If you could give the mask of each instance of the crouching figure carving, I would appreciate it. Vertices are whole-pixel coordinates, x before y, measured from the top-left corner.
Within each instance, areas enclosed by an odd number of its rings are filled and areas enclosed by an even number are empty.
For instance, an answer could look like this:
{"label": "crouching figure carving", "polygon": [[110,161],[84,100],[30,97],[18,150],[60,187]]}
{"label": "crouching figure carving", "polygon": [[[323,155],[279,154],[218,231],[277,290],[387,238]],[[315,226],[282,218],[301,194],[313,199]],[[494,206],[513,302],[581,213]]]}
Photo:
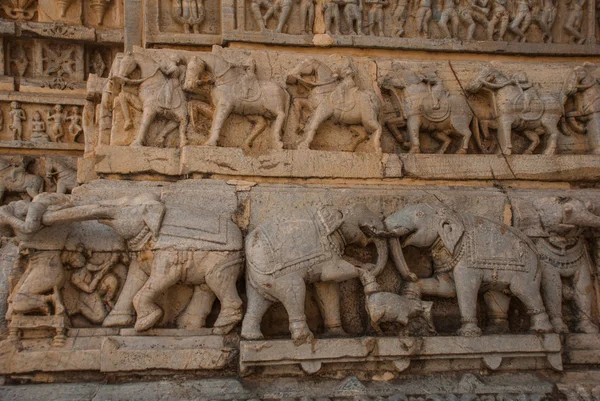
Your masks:
{"label": "crouching figure carving", "polygon": [[[461,316],[462,326],[457,334],[465,336],[476,336],[481,335],[476,313],[478,293],[483,289],[497,292],[508,291],[524,303],[531,317],[531,330],[539,332],[551,332],[552,328],[540,294],[540,286],[541,276],[538,270],[538,259],[534,244],[522,233],[515,229],[484,218],[455,212],[423,203],[408,206],[383,220],[387,230],[381,231],[373,230],[374,235],[390,237],[390,249],[394,263],[405,279],[416,282],[421,293],[426,295],[446,297],[457,297]],[[403,255],[402,248],[408,246],[431,249],[434,265],[435,277],[419,279],[415,274],[410,272]]]}
{"label": "crouching figure carving", "polygon": [[[387,243],[384,239],[370,237],[363,231],[367,226],[372,230],[384,230],[381,217],[360,203],[343,210],[327,207],[304,209],[292,214],[267,220],[249,233],[245,241],[247,268],[246,274],[248,305],[242,328],[242,337],[249,339],[262,339],[260,323],[269,306],[275,302],[282,302],[289,315],[289,326],[294,342],[298,344],[311,341],[313,335],[307,325],[304,308],[307,283],[315,283],[325,321],[339,321],[339,297],[335,283],[359,277],[367,294],[378,291],[376,277],[384,268],[388,258]],[[377,249],[377,261],[375,265],[357,262],[351,263],[342,258],[346,245],[354,244],[365,246],[373,242]]]}

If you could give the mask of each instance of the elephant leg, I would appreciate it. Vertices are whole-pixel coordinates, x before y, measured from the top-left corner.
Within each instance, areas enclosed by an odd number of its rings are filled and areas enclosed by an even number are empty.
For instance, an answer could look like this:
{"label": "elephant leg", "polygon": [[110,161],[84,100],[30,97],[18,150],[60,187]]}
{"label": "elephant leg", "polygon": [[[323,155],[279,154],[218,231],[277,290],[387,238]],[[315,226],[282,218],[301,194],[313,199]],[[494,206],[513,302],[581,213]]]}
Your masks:
{"label": "elephant leg", "polygon": [[321,282],[315,283],[315,287],[317,302],[324,321],[324,325],[326,334],[334,336],[345,336],[346,334],[343,328],[340,313],[340,296],[339,283],[335,282]]}
{"label": "elephant leg", "polygon": [[136,331],[144,331],[149,329],[155,325],[160,319],[163,313],[162,309],[155,303],[155,298],[175,284],[180,280],[182,265],[174,263],[177,253],[173,251],[160,251],[155,254],[151,273],[149,278],[134,298],[133,303],[138,316],[134,327]]}
{"label": "elephant leg", "polygon": [[454,278],[456,285],[458,303],[461,315],[461,327],[456,334],[463,336],[479,336],[482,334],[481,330],[478,326],[477,313],[477,302],[479,290],[481,283],[481,278],[476,270],[459,266],[455,267]]}
{"label": "elephant leg", "polygon": [[246,282],[246,292],[248,303],[245,315],[242,323],[241,336],[242,338],[250,340],[257,340],[264,339],[261,330],[261,322],[264,315],[273,302],[267,299],[257,291],[247,277]]}
{"label": "elephant leg", "polygon": [[500,291],[491,290],[484,294],[484,300],[488,309],[488,325],[486,329],[486,334],[505,334],[510,332],[509,328],[508,315],[511,297]]}
{"label": "elephant leg", "polygon": [[103,326],[108,327],[122,327],[132,325],[134,322],[135,313],[133,305],[133,298],[148,280],[148,276],[142,269],[139,263],[139,261],[134,259],[130,264],[125,282],[120,294],[114,307],[105,320],[104,318]]}
{"label": "elephant leg", "polygon": [[194,292],[189,303],[181,315],[177,319],[177,327],[185,329],[198,329],[206,326],[206,317],[210,314],[214,302],[216,298],[215,294],[205,284],[194,286]]}
{"label": "elephant leg", "polygon": [[509,289],[526,307],[531,317],[531,321],[530,330],[537,332],[544,333],[553,331],[553,327],[546,312],[539,289],[539,281],[537,282],[527,277],[522,277],[518,275],[515,275],[512,280]]}
{"label": "elephant leg", "polygon": [[236,283],[241,271],[243,263],[240,257],[235,260],[227,260],[223,261],[221,266],[218,266],[206,274],[206,283],[220,301],[221,309],[218,317],[214,325],[213,332],[216,334],[226,334],[234,328],[242,319],[243,312],[242,307],[242,302],[237,291]]}
{"label": "elephant leg", "polygon": [[587,333],[598,333],[598,328],[592,321],[592,294],[593,288],[592,279],[590,273],[590,266],[586,263],[582,264],[573,277],[574,297],[574,301],[577,308],[578,320],[576,327],[578,332]]}
{"label": "elephant leg", "polygon": [[421,153],[419,132],[420,130],[420,120],[418,116],[412,116],[407,119],[407,133],[410,139],[410,146],[409,153]]}
{"label": "elephant leg", "polygon": [[301,277],[295,278],[289,277],[285,287],[278,290],[279,298],[289,315],[289,329],[291,333],[292,339],[296,345],[300,345],[304,343],[310,343],[314,337],[308,326],[305,311],[306,285],[304,281]]}
{"label": "elephant leg", "polygon": [[563,319],[562,310],[562,282],[559,271],[557,269],[550,265],[543,263],[542,268],[542,285],[541,285],[544,304],[551,320],[552,325],[556,333],[567,333],[569,330]]}

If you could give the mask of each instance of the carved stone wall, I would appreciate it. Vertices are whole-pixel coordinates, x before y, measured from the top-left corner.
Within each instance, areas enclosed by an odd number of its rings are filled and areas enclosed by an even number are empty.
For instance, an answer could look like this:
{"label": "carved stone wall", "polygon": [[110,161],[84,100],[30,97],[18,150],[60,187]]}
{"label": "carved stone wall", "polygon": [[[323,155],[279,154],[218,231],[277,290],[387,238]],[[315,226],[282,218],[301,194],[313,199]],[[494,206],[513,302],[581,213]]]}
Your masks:
{"label": "carved stone wall", "polygon": [[598,400],[600,396],[600,53],[597,0],[135,0],[0,0],[0,399],[115,399],[481,401]]}

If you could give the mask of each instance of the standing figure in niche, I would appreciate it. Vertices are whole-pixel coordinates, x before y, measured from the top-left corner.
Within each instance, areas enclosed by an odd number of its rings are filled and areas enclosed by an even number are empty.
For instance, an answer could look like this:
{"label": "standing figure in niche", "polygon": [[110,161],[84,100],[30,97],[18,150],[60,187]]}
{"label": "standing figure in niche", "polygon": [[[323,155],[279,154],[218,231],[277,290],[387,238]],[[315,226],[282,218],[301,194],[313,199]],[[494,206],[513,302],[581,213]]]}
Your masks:
{"label": "standing figure in niche", "polygon": [[404,27],[408,14],[408,0],[397,0],[396,5],[392,13],[392,17],[393,21],[397,24],[392,33],[392,36],[400,37],[404,35],[405,32]]}
{"label": "standing figure in niche", "polygon": [[[266,29],[266,24],[268,20],[274,13],[274,4],[269,0],[252,0],[251,6],[251,10],[255,20],[258,25],[261,32]],[[265,9],[267,10],[263,16],[261,9]]]}
{"label": "standing figure in niche", "polygon": [[571,42],[574,42],[578,44],[583,44],[585,41],[585,37],[582,28],[583,19],[584,15],[584,8],[588,0],[569,0],[566,4],[571,3],[571,7],[568,16],[564,25],[564,29],[571,37]]}
{"label": "standing figure in niche", "polygon": [[313,28],[315,17],[315,4],[314,0],[296,0],[300,5],[300,24],[302,28],[301,34],[313,34]]}
{"label": "standing figure in niche", "polygon": [[530,3],[530,0],[518,0],[516,15],[513,20],[510,26],[510,30],[519,37],[521,42],[527,42],[526,33],[530,26],[532,21],[532,15]]}
{"label": "standing figure in niche", "polygon": [[23,140],[23,123],[26,119],[26,115],[24,111],[21,107],[20,103],[16,102],[11,102],[11,106],[10,117],[11,123],[9,127],[12,132],[13,136],[13,140]]}
{"label": "standing figure in niche", "polygon": [[40,111],[36,111],[33,117],[32,124],[32,129],[31,142],[49,142],[50,140],[46,132],[46,125],[42,118]]}
{"label": "standing figure in niche", "polygon": [[333,34],[340,35],[340,12],[339,7],[341,0],[324,0],[323,3],[324,20],[327,34]]}
{"label": "standing figure in niche", "polygon": [[490,12],[490,8],[487,7],[489,0],[461,0],[458,12],[459,18],[462,23],[467,26],[467,40],[473,40],[476,28],[476,24],[480,24],[483,28],[487,29],[489,24],[487,17]]}
{"label": "standing figure in niche", "polygon": [[70,122],[68,129],[73,141],[73,142],[77,142],[78,137],[83,133],[82,122],[82,117],[79,110],[78,106],[73,106],[71,110],[71,114],[66,118],[66,121]]}
{"label": "standing figure in niche", "polygon": [[189,34],[192,30],[196,34],[200,33],[200,28],[205,16],[205,12],[203,0],[173,0],[173,11],[172,16],[177,22],[183,25],[185,34]]}
{"label": "standing figure in niche", "polygon": [[55,105],[52,111],[48,111],[47,120],[48,122],[52,121],[53,123],[50,127],[50,132],[56,142],[62,142],[65,135],[64,123],[65,121],[65,116],[63,112],[63,107],[60,105]]}
{"label": "standing figure in niche", "polygon": [[423,37],[427,38],[429,34],[429,24],[431,20],[432,16],[432,8],[431,10],[432,0],[417,0],[419,5],[416,14],[416,22],[417,30],[418,34],[423,36]]}
{"label": "standing figure in niche", "polygon": [[536,4],[533,10],[533,13],[536,21],[540,27],[543,33],[542,40],[547,43],[553,43],[553,38],[552,29],[554,25],[556,18],[558,10],[556,0],[539,0],[539,3]]}
{"label": "standing figure in niche", "polygon": [[344,11],[343,11],[347,26],[348,26],[350,35],[362,35],[362,14],[363,6],[361,0],[344,0]]}
{"label": "standing figure in niche", "polygon": [[[510,16],[509,12],[506,6],[507,0],[493,0],[492,17],[488,25],[488,30],[487,35],[489,41],[493,41],[496,32],[498,33],[497,40],[503,40],[508,27]],[[499,23],[498,31],[495,29]]]}
{"label": "standing figure in niche", "polygon": [[265,23],[273,16],[279,16],[278,25],[275,31],[278,33],[282,33],[291,13],[292,8],[293,4],[293,0],[274,0],[273,5],[267,12],[264,16]]}
{"label": "standing figure in niche", "polygon": [[375,26],[377,26],[379,36],[384,36],[384,13],[383,8],[388,6],[389,2],[386,0],[371,0],[366,3],[372,5],[368,13],[369,29],[369,33],[371,36],[375,35]]}
{"label": "standing figure in niche", "polygon": [[[458,37],[458,30],[459,20],[457,10],[457,4],[458,0],[443,0],[443,6],[441,14],[441,17],[439,21],[439,25],[446,38],[454,38]],[[448,24],[449,20],[451,23],[452,30],[448,29]]]}

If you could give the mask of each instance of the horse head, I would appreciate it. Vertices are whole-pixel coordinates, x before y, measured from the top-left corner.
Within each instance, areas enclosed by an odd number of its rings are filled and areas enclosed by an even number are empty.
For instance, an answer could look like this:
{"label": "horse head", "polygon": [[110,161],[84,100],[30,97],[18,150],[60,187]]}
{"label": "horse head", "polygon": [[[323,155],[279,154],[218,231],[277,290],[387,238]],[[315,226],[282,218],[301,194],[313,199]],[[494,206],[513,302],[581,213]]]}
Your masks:
{"label": "horse head", "polygon": [[138,62],[133,52],[129,51],[125,53],[125,54],[121,60],[119,67],[118,76],[121,77],[128,77],[138,66]]}
{"label": "horse head", "polygon": [[315,75],[315,84],[331,82],[337,78],[337,76],[331,69],[321,62],[313,58],[310,58],[303,61],[295,67],[292,70],[286,77],[286,84],[297,84],[302,76],[313,74]]}
{"label": "horse head", "polygon": [[200,76],[205,72],[207,67],[206,63],[203,59],[198,56],[193,56],[190,60],[187,65],[187,70],[183,87],[185,91],[192,91],[198,87],[198,81]]}
{"label": "horse head", "polygon": [[483,87],[489,88],[491,85],[499,83],[498,81],[506,81],[507,79],[503,73],[496,69],[492,67],[486,67],[481,69],[476,76],[472,79],[470,83],[466,88],[467,91],[471,93],[476,93],[480,91]]}

